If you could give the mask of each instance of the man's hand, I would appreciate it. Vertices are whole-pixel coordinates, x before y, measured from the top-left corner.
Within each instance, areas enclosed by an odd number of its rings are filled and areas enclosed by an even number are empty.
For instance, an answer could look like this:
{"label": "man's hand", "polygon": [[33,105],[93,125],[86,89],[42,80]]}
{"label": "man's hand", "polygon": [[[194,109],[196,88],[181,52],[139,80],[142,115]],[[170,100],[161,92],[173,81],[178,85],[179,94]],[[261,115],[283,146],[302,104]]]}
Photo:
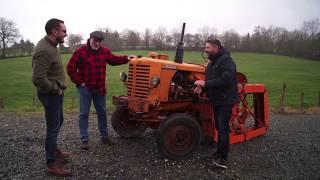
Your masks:
{"label": "man's hand", "polygon": [[194,88],[194,93],[198,94],[199,95],[202,93],[203,89],[202,87],[198,86],[196,86],[195,90]]}
{"label": "man's hand", "polygon": [[85,85],[84,81],[83,83],[80,84],[80,86],[84,87]]}
{"label": "man's hand", "polygon": [[206,86],[205,85],[205,81],[201,80],[198,80],[194,82],[194,85],[202,87]]}
{"label": "man's hand", "polygon": [[64,91],[63,89],[60,89],[58,93],[59,96],[63,95]]}
{"label": "man's hand", "polygon": [[129,61],[132,60],[132,59],[138,57],[134,55],[129,55],[128,58]]}

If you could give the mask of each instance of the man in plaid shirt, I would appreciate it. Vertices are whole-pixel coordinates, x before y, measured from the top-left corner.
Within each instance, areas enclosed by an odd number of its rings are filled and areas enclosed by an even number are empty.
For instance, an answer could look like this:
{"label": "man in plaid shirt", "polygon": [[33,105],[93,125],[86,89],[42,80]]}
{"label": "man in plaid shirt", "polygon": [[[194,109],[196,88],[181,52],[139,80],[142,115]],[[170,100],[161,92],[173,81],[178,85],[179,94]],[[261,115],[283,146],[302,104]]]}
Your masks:
{"label": "man in plaid shirt", "polygon": [[88,140],[88,118],[92,99],[97,113],[98,121],[98,125],[101,136],[102,143],[113,145],[108,136],[107,126],[106,105],[106,97],[105,99],[106,91],[105,81],[106,77],[106,64],[115,65],[119,65],[128,63],[130,56],[117,56],[113,55],[109,49],[102,46],[102,42],[104,38],[103,32],[95,31],[91,33],[86,45],[83,46],[76,50],[73,54],[67,65],[67,72],[72,82],[76,84],[78,91],[80,95],[80,113],[79,118],[80,134],[80,138],[82,143],[81,148],[87,150],[89,147]]}

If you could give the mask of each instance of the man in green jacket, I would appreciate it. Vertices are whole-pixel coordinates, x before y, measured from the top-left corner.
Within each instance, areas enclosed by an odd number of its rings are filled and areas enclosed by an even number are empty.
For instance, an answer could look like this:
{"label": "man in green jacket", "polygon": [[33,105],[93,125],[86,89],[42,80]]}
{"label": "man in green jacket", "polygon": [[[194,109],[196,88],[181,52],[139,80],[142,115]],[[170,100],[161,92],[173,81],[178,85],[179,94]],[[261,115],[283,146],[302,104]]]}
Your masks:
{"label": "man in green jacket", "polygon": [[57,138],[64,119],[63,116],[63,100],[64,90],[66,89],[65,80],[64,66],[63,66],[57,45],[60,43],[64,43],[64,39],[67,35],[65,26],[63,21],[58,19],[50,19],[45,26],[46,33],[47,35],[39,41],[35,48],[32,63],[33,71],[32,76],[32,80],[37,89],[37,94],[40,101],[44,107],[45,111],[46,126],[47,126],[45,146],[46,157],[48,172],[57,176],[70,176],[71,173],[58,166],[57,162],[60,162],[71,155],[69,152],[63,152],[57,148]]}

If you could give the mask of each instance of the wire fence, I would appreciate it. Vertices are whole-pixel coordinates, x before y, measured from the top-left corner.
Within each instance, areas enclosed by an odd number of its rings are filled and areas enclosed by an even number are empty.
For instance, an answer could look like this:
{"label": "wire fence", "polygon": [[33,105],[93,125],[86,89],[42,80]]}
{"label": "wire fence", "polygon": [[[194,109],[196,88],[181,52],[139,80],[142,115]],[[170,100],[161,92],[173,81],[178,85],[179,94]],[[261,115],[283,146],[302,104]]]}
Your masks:
{"label": "wire fence", "polygon": [[[79,97],[77,96],[66,97],[65,95],[64,100],[64,109],[71,112],[78,111],[79,107]],[[280,113],[286,113],[287,106],[288,102],[287,95],[288,97],[287,90],[287,86],[284,82],[280,95],[279,102],[279,108],[277,111]],[[34,94],[31,98],[31,103],[28,103],[27,107],[28,107],[27,111],[31,111],[35,110],[36,111],[42,108],[42,106],[37,96]],[[302,92],[299,94],[295,96],[300,96],[299,101],[298,111],[302,112],[303,113],[307,107],[306,108],[305,101],[305,94],[306,93]],[[6,97],[0,97],[0,109],[6,109],[8,100],[14,101],[14,99]],[[111,100],[110,99],[108,100],[107,98],[107,107],[109,112],[113,110],[115,108],[112,104]],[[317,103],[312,107],[320,107],[320,90],[319,90],[317,95]]]}

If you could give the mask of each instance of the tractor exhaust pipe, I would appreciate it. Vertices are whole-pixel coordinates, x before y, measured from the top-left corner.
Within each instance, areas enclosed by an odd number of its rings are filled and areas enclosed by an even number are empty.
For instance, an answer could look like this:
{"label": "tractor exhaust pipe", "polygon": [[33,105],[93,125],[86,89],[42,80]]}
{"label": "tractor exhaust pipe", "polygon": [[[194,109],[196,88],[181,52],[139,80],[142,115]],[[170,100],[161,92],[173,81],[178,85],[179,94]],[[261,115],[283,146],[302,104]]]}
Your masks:
{"label": "tractor exhaust pipe", "polygon": [[183,47],[184,45],[183,40],[184,36],[185,26],[186,23],[183,23],[183,25],[182,29],[180,42],[178,43],[176,51],[175,60],[176,63],[180,63],[180,65],[183,61],[184,51],[184,47]]}

